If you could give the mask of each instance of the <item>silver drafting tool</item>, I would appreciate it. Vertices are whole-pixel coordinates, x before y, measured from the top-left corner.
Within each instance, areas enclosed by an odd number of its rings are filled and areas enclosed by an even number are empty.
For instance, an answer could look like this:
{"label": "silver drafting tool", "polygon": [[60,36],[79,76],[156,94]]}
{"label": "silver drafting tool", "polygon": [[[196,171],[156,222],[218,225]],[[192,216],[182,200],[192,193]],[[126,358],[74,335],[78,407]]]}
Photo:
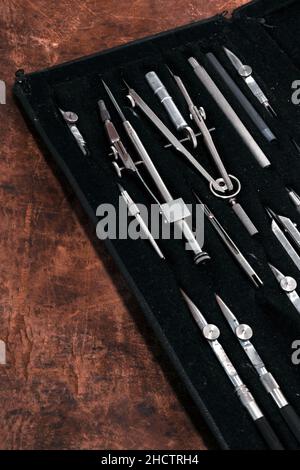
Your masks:
{"label": "silver drafting tool", "polygon": [[138,106],[148,118],[155,126],[166,138],[173,147],[188,160],[201,175],[220,192],[224,192],[225,191],[224,187],[220,186],[208,172],[204,168],[193,156],[172,133],[152,110],[144,101],[138,94],[136,91],[131,88],[126,84],[128,88],[128,97],[133,107]]}
{"label": "silver drafting tool", "polygon": [[291,302],[294,306],[298,313],[300,314],[300,299],[298,293],[296,292],[297,286],[297,281],[293,278],[292,277],[283,275],[280,271],[271,264],[269,262],[269,266],[278,282],[283,292],[285,292]]}
{"label": "silver drafting tool", "polygon": [[210,174],[204,169],[182,144],[169,130],[152,110],[143,100],[136,91],[129,87],[129,95],[128,95],[133,106],[138,106],[143,112],[172,145],[173,147],[187,158],[199,172],[209,183],[210,190],[215,196],[229,201],[235,213],[248,231],[252,235],[256,234],[258,231],[241,206],[236,201],[236,197],[239,193],[241,189],[240,181],[235,177],[231,175],[228,175],[234,187],[232,191],[227,191],[227,186],[223,178],[221,178],[214,180]]}
{"label": "silver drafting tool", "polygon": [[138,207],[131,198],[127,191],[118,183],[118,186],[120,193],[128,208],[128,211],[131,216],[135,217],[142,231],[149,241],[155,250],[158,255],[161,259],[165,259],[165,258],[150,231],[147,225],[141,216],[140,211]]}
{"label": "silver drafting tool", "polygon": [[208,342],[213,351],[235,389],[236,394],[243,406],[244,406],[257,427],[262,436],[271,450],[283,450],[283,447],[267,420],[260,409],[254,398],[242,380],[218,339],[220,336],[220,330],[215,324],[208,324],[205,318],[197,307],[187,295],[181,290],[183,296],[194,319],[201,331],[204,337]]}
{"label": "silver drafting tool", "polygon": [[200,200],[195,191],[194,194],[199,203],[203,205],[204,212],[211,224],[214,228],[226,246],[242,269],[251,280],[256,288],[263,286],[263,282],[240,251],[223,227],[210,210],[207,205],[203,204]]}
{"label": "silver drafting tool", "polygon": [[[184,218],[190,216],[190,212],[182,199],[174,200],[159,174],[144,146],[136,132],[130,123],[125,117],[121,109],[107,85],[103,81],[103,84],[108,94],[122,121],[125,130],[139,156],[142,160],[159,192],[164,200],[165,204],[160,204],[163,213],[168,221],[175,224],[181,232],[187,241],[190,249],[193,251],[195,265],[206,261],[210,259],[210,256],[202,250],[192,230]],[[175,203],[178,207],[177,216],[175,219],[169,220],[169,215]]]}
{"label": "silver drafting tool", "polygon": [[[287,253],[299,270],[300,270],[300,257],[288,239],[283,231],[280,227],[278,223],[275,215],[270,209],[266,209],[267,212],[271,220],[271,227],[272,231],[275,236]],[[299,233],[297,229],[294,226],[294,228],[298,234]],[[291,235],[290,231],[288,233]],[[289,229],[291,229],[290,226]]]}
{"label": "silver drafting tool", "polygon": [[[122,175],[122,171],[126,169],[133,172],[139,179],[147,191],[156,203],[158,202],[156,197],[151,190],[145,181],[137,166],[143,163],[143,161],[134,162],[124,145],[112,121],[109,113],[103,100],[99,100],[98,104],[101,118],[105,128],[109,141],[111,145],[112,154],[115,161],[111,162],[117,174],[121,179]],[[124,166],[122,167],[116,162],[120,159]]]}
{"label": "silver drafting tool", "polygon": [[254,139],[224,96],[206,71],[198,62],[194,57],[190,57],[188,60],[198,78],[213,98],[223,112],[231,123],[247,146],[258,163],[263,168],[267,167],[272,164]]}
{"label": "silver drafting tool", "polygon": [[[240,204],[237,202],[236,197],[241,188],[240,181],[231,175],[229,175],[224,165],[205,122],[206,114],[203,108],[197,108],[193,102],[181,78],[177,75],[173,74],[170,69],[170,73],[171,73],[187,103],[191,116],[203,136],[204,141],[210,153],[221,176],[221,180],[217,180],[220,184],[225,182],[226,192],[221,194],[217,191],[214,190],[213,186],[209,186],[214,195],[228,200],[233,210],[251,236],[256,235],[258,231]],[[234,186],[233,181],[237,184],[238,192]]]}
{"label": "silver drafting tool", "polygon": [[224,46],[224,50],[232,64],[237,71],[240,77],[242,77],[248,86],[252,93],[257,99],[268,111],[271,115],[276,117],[278,115],[271,106],[267,97],[262,90],[254,78],[252,74],[253,72],[252,68],[248,65],[244,65],[241,61],[235,54],[225,47]]}
{"label": "silver drafting tool", "polygon": [[286,188],[287,191],[290,198],[290,199],[294,205],[298,213],[300,213],[300,196],[293,190],[289,188]]}
{"label": "silver drafting tool", "polygon": [[169,68],[170,73],[173,77],[187,104],[191,117],[199,129],[203,137],[204,142],[210,153],[217,167],[219,172],[223,179],[226,185],[228,191],[233,191],[233,185],[230,177],[226,170],[221,158],[217,150],[213,140],[205,122],[206,116],[205,110],[201,107],[197,108],[194,104],[183,82],[179,76],[174,74]]}
{"label": "silver drafting tool", "polygon": [[253,330],[248,324],[240,324],[238,320],[233,313],[225,303],[218,295],[216,297],[217,302],[224,316],[241,346],[259,377],[262,384],[266,391],[273,399],[280,411],[280,413],[289,428],[299,443],[300,443],[300,419],[299,417],[293,408],[288,402],[272,374],[268,371],[263,361],[259,355],[256,349],[250,340],[253,336]]}
{"label": "silver drafting tool", "polygon": [[266,209],[268,210],[269,215],[273,217],[281,227],[290,237],[294,243],[295,243],[296,247],[300,249],[300,233],[297,228],[297,225],[290,219],[284,216],[275,214],[270,208]]}
{"label": "silver drafting tool", "polygon": [[178,108],[169,94],[166,88],[161,81],[158,76],[154,71],[149,71],[145,76],[147,81],[154,93],[158,98],[164,107],[169,116],[177,131],[184,131],[189,139],[192,143],[194,148],[198,147],[197,146],[197,141],[196,136],[192,128],[188,125],[186,121],[183,117]]}
{"label": "silver drafting tool", "polygon": [[214,68],[235,97],[258,129],[267,141],[270,142],[276,140],[276,137],[262,117],[258,113],[252,104],[241,90],[222,65],[217,58],[213,53],[207,53],[206,56]]}
{"label": "silver drafting tool", "polygon": [[90,155],[85,141],[77,126],[77,123],[79,119],[78,115],[74,112],[70,111],[63,111],[63,110],[59,108],[59,110],[61,113],[65,121],[68,126],[70,131],[74,137],[79,147],[84,155],[86,156]]}
{"label": "silver drafting tool", "polygon": [[113,165],[119,177],[121,177],[121,173],[123,169],[127,169],[134,172],[138,172],[136,164],[132,159],[121,140],[121,139],[113,123],[112,123],[110,115],[103,100],[99,100],[98,104],[101,118],[103,123],[109,140],[110,141],[112,153],[116,161],[120,158],[124,166],[123,168],[119,166],[117,162],[113,162]]}

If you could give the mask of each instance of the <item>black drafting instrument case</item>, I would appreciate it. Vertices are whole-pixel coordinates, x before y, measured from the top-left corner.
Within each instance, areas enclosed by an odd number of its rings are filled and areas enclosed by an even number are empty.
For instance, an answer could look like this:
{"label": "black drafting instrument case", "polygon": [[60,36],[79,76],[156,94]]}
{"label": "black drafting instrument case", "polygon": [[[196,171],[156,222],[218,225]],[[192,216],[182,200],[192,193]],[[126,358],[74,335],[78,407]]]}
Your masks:
{"label": "black drafting instrument case", "polygon": [[[119,192],[116,184],[119,180],[111,165],[110,148],[98,111],[97,100],[104,98],[114,123],[133,157],[135,153],[123,132],[121,123],[101,84],[101,78],[105,79],[121,104],[124,112],[136,129],[174,198],[182,197],[186,203],[196,204],[192,189],[196,189],[227,230],[264,282],[264,286],[257,290],[239,268],[210,225],[205,225],[205,249],[213,258],[206,265],[194,266],[191,255],[180,240],[160,240],[159,245],[168,262],[161,260],[146,240],[106,240],[106,245],[138,300],[145,315],[187,389],[222,449],[266,449],[265,444],[249,416],[236,397],[232,386],[190,314],[178,288],[180,284],[211,323],[215,323],[221,329],[221,343],[287,449],[296,449],[298,445],[284,423],[275,404],[262,387],[257,376],[217,306],[214,296],[216,292],[229,304],[241,323],[249,323],[255,332],[253,342],[292,405],[300,414],[300,367],[292,363],[292,343],[300,337],[300,316],[278,284],[266,263],[271,262],[282,271],[300,281],[300,273],[271,232],[269,219],[263,207],[269,206],[277,213],[286,215],[300,225],[300,216],[291,202],[285,188],[290,186],[300,195],[300,156],[290,138],[300,141],[300,107],[292,103],[292,83],[300,78],[300,2],[296,0],[258,0],[236,10],[231,18],[221,15],[87,57],[30,74],[17,73],[14,93],[26,116],[70,183],[93,222],[97,224],[96,209],[101,203],[111,203],[118,208]],[[174,149],[164,148],[165,140],[138,109],[133,110],[126,98],[124,77],[173,131],[164,110],[145,80],[145,74],[151,70],[157,72],[184,115],[188,119],[185,103],[167,69],[165,63],[182,76],[195,103],[206,110],[208,127],[215,127],[213,137],[227,167],[241,180],[243,187],[240,200],[259,230],[259,234],[251,238],[228,206],[212,196],[205,181]],[[209,73],[270,160],[272,166],[262,170],[230,123],[197,78],[187,60],[191,56],[196,57]],[[265,140],[204,56],[208,52],[213,52],[268,124],[277,137],[277,141],[270,143]],[[226,46],[253,68],[255,77],[278,113],[279,119],[272,118],[236,74],[221,47]],[[90,152],[88,157],[83,155],[61,116],[58,107],[79,114],[78,127],[84,136]],[[135,201],[149,206],[152,202],[136,179],[125,173],[121,182]],[[215,169],[200,138],[199,147],[193,154],[213,173]]]}

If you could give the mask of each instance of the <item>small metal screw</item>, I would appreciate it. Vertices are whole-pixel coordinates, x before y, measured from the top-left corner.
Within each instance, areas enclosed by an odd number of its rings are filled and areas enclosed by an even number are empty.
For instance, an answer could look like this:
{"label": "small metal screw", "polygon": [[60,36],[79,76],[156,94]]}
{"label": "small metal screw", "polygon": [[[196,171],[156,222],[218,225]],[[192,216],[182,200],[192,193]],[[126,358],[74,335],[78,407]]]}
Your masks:
{"label": "small metal screw", "polygon": [[65,113],[64,111],[64,116],[67,122],[71,123],[72,124],[78,121],[78,115],[75,113],[71,111],[66,111]]}
{"label": "small metal screw", "polygon": [[246,341],[253,337],[253,332],[252,328],[248,325],[244,324],[240,324],[236,329],[236,336],[241,340]]}
{"label": "small metal screw", "polygon": [[297,281],[293,278],[289,276],[285,276],[285,277],[281,279],[280,284],[282,290],[288,293],[290,293],[296,290],[297,286]]}
{"label": "small metal screw", "polygon": [[219,329],[216,325],[210,324],[209,324],[205,326],[203,330],[203,334],[206,339],[210,341],[213,341],[219,338],[220,334],[220,330]]}
{"label": "small metal screw", "polygon": [[246,78],[248,77],[252,74],[252,70],[253,71],[251,67],[247,65],[242,66],[239,70],[240,77],[241,76]]}

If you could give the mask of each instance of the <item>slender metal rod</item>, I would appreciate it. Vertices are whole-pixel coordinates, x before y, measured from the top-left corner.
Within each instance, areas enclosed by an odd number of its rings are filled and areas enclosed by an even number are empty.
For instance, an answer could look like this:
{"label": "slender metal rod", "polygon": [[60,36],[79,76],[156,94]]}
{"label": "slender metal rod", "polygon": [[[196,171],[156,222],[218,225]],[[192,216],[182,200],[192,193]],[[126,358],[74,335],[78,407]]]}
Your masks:
{"label": "slender metal rod", "polygon": [[198,78],[216,102],[238,133],[251,152],[254,157],[261,167],[265,168],[271,165],[271,163],[238,116],[207,72],[198,62],[194,57],[190,57],[188,60]]}
{"label": "slender metal rod", "polygon": [[118,187],[121,195],[127,206],[130,215],[134,217],[137,221],[142,231],[151,244],[158,255],[161,259],[165,259],[163,254],[151,233],[147,225],[141,216],[140,211],[138,207],[134,202],[127,191],[118,183]]}
{"label": "slender metal rod", "polygon": [[239,265],[245,273],[255,286],[257,289],[264,285],[262,280],[251,266],[244,256],[225,230],[224,228],[211,211],[208,206],[202,203],[198,195],[194,192],[193,192],[196,199],[203,207],[204,212],[208,219],[211,224],[225,245]]}

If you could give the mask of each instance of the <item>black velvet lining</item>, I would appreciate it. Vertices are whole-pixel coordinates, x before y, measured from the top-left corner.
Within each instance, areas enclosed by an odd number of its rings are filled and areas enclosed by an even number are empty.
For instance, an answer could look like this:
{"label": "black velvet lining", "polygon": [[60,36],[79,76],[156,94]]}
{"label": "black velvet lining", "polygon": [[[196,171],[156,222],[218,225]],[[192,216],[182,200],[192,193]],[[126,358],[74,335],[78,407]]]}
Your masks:
{"label": "black velvet lining", "polygon": [[[286,1],[288,0],[282,2],[282,7],[275,10],[269,9],[264,16],[265,22],[265,29],[269,36],[273,38],[277,45],[288,55],[290,59],[296,66],[300,66],[299,48],[300,48],[299,22],[300,8],[300,3],[294,0]],[[249,16],[246,21],[250,19]]]}
{"label": "black velvet lining", "polygon": [[[113,240],[110,245],[145,310],[151,312],[152,319],[184,375],[184,379],[197,394],[198,404],[223,447],[234,449],[264,449],[265,445],[248,415],[239,402],[229,381],[190,315],[178,289],[180,284],[204,313],[209,322],[217,324],[221,330],[221,341],[233,362],[287,448],[297,448],[296,442],[283,422],[277,408],[261,386],[258,378],[222,316],[214,300],[214,293],[218,292],[232,308],[241,322],[251,324],[255,333],[253,342],[293,406],[300,413],[299,367],[291,364],[291,343],[299,337],[300,317],[278,285],[267,265],[267,259],[285,273],[293,276],[300,282],[300,274],[272,234],[269,220],[262,206],[269,206],[276,212],[290,217],[300,225],[300,219],[285,190],[285,186],[291,186],[300,194],[300,156],[291,142],[291,136],[300,142],[300,108],[291,104],[291,82],[299,78],[300,41],[295,32],[300,16],[300,5],[294,1],[283,10],[268,13],[267,23],[276,24],[276,29],[267,28],[263,22],[246,19],[248,10],[243,8],[232,23],[221,16],[78,61],[26,76],[25,84],[16,84],[15,92],[41,136],[57,159],[94,221],[97,206],[105,201],[118,205],[117,177],[112,168],[108,142],[98,115],[97,100],[104,98],[113,119],[131,154],[135,154],[122,130],[120,122],[101,84],[101,78],[105,79],[121,104],[125,114],[139,134],[174,198],[183,197],[186,203],[195,203],[191,189],[196,190],[218,217],[266,284],[262,289],[256,290],[231,257],[209,224],[205,225],[205,249],[212,255],[212,261],[204,266],[194,267],[191,253],[184,251],[183,241],[163,241],[159,243],[168,261],[160,261],[147,241]],[[205,107],[209,127],[216,127],[213,137],[226,165],[242,182],[240,200],[261,233],[252,240],[227,205],[210,194],[205,181],[173,149],[164,149],[164,140],[140,112],[130,108],[125,98],[126,92],[122,79],[126,79],[153,109],[171,127],[167,117],[144,78],[145,73],[155,69],[188,120],[188,113],[185,103],[167,69],[165,63],[181,75],[196,105]],[[190,56],[196,57],[206,68],[271,161],[271,168],[261,169],[235,131],[198,80],[187,61]],[[277,142],[268,145],[206,60],[205,53],[212,51],[243,90],[251,102],[262,115],[278,138]],[[272,118],[263,109],[235,73],[222,50],[221,45],[225,45],[253,68],[255,75],[279,115],[278,120]],[[58,105],[67,110],[75,111],[81,117],[78,126],[85,137],[91,154],[88,159],[83,156],[69,132],[58,110]],[[151,204],[151,200],[133,176],[124,175],[122,183],[137,202]],[[210,172],[216,171],[200,139],[200,146],[194,153]],[[266,2],[257,2],[248,9],[258,17],[263,16]]]}

